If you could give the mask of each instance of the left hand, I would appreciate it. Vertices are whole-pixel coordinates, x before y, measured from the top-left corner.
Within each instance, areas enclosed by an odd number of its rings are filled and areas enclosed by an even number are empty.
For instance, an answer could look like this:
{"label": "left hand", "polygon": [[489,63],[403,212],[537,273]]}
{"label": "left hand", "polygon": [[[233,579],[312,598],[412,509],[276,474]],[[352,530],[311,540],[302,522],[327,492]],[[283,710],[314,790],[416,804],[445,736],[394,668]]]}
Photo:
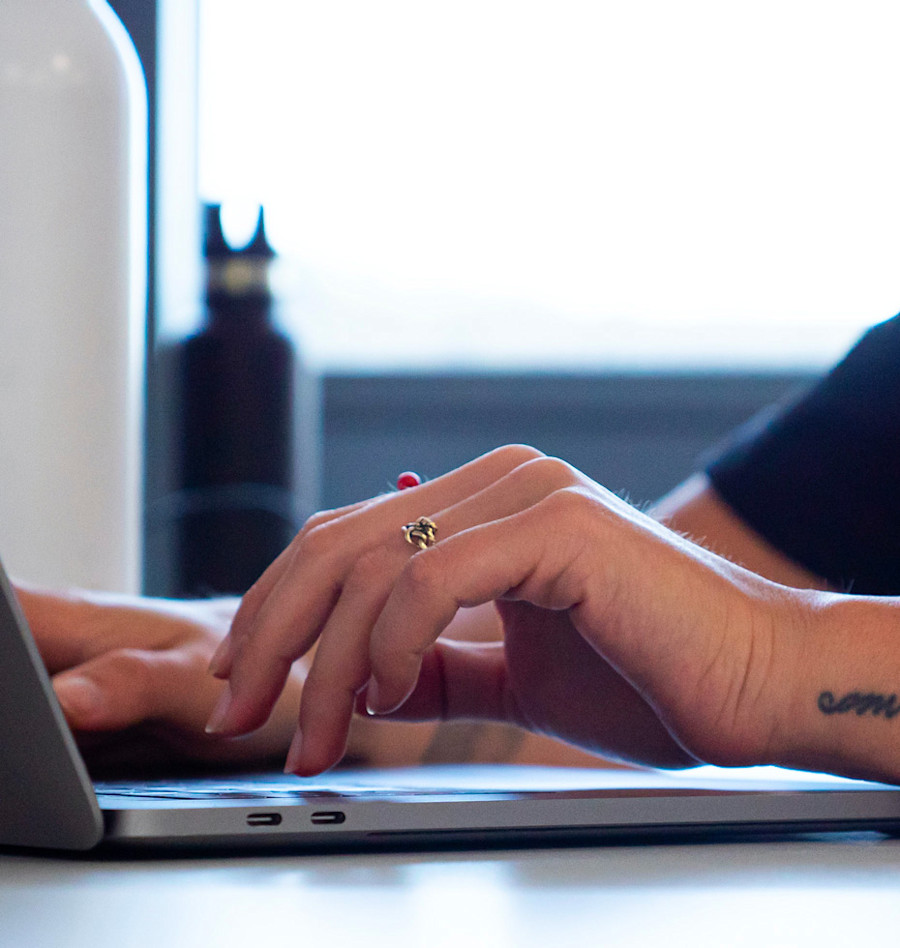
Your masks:
{"label": "left hand", "polygon": [[229,739],[205,734],[204,726],[221,693],[223,686],[206,672],[210,657],[228,630],[238,600],[173,601],[88,592],[53,593],[16,582],[15,588],[67,719],[90,764],[134,767],[182,761],[248,762],[282,756],[295,726],[305,668],[296,666],[267,726],[246,737]]}

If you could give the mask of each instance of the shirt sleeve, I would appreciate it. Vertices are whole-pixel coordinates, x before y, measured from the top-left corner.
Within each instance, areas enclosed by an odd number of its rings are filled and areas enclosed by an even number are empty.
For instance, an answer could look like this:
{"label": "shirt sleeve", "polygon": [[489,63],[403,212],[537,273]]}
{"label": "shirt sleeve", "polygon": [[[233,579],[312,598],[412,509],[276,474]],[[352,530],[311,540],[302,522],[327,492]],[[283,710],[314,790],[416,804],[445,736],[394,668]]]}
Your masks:
{"label": "shirt sleeve", "polygon": [[789,404],[765,412],[735,434],[706,470],[720,496],[746,523],[788,557],[844,591],[870,595],[900,595],[900,315],[869,330],[839,365]]}

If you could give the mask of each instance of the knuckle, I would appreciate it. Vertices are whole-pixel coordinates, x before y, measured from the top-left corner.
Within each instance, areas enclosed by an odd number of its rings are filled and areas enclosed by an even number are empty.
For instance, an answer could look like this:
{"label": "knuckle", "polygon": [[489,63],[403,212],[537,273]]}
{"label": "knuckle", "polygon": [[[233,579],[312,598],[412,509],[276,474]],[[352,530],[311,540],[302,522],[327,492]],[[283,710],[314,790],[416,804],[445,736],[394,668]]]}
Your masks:
{"label": "knuckle", "polygon": [[136,677],[145,675],[148,669],[147,656],[138,649],[130,648],[122,648],[109,654],[107,660],[110,669],[118,672],[127,673]]}
{"label": "knuckle", "polygon": [[507,444],[495,450],[494,455],[498,456],[508,463],[510,467],[517,467],[521,465],[544,457],[544,453],[531,446],[523,444]]}
{"label": "knuckle", "polygon": [[555,519],[565,521],[572,520],[580,524],[588,515],[604,512],[608,509],[597,497],[593,496],[578,484],[570,484],[561,487],[548,495],[542,505],[545,512]]}
{"label": "knuckle", "polygon": [[440,544],[423,551],[417,553],[410,558],[403,570],[402,580],[414,598],[420,596],[426,597],[441,587],[443,580],[441,565],[442,553]]}
{"label": "knuckle", "polygon": [[153,662],[148,654],[137,649],[121,649],[109,654],[103,664],[103,677],[118,682],[121,686],[126,687],[129,693],[140,695],[150,691],[153,686]]}
{"label": "knuckle", "polygon": [[322,511],[309,518],[304,527],[293,542],[293,558],[319,557],[343,552],[347,548],[358,548],[370,541],[367,531],[360,529],[359,515],[376,503],[376,501],[337,510]]}
{"label": "knuckle", "polygon": [[528,462],[522,466],[523,473],[536,477],[549,486],[554,489],[560,490],[579,483],[581,479],[577,471],[570,464],[559,458],[550,456],[542,456]]}
{"label": "knuckle", "polygon": [[295,554],[307,557],[319,558],[327,555],[339,547],[336,528],[337,521],[326,520],[301,534]]}
{"label": "knuckle", "polygon": [[328,510],[323,510],[315,513],[308,517],[303,526],[299,532],[298,536],[302,538],[311,532],[331,521],[335,516],[334,511]]}

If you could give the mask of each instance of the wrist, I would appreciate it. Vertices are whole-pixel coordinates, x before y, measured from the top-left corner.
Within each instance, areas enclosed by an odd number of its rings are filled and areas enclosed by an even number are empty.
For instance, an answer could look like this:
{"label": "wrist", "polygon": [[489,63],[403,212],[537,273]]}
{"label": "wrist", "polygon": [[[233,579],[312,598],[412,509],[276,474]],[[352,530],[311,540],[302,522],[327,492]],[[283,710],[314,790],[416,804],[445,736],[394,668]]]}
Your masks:
{"label": "wrist", "polygon": [[787,669],[791,696],[779,718],[779,739],[772,762],[794,768],[825,771],[855,777],[900,783],[900,600],[821,593],[806,593],[798,654],[794,667]]}

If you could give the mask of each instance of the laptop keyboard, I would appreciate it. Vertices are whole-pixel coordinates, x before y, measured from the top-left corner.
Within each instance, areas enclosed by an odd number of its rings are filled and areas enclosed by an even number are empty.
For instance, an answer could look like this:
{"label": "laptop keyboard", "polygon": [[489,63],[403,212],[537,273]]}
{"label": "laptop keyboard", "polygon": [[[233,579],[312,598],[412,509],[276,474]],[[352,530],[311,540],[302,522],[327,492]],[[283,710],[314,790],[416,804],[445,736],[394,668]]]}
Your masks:
{"label": "laptop keyboard", "polygon": [[93,785],[97,795],[142,799],[209,801],[220,800],[262,800],[301,801],[308,798],[327,798],[368,797],[393,798],[415,796],[463,796],[508,795],[509,791],[480,785],[464,786],[412,780],[407,784],[373,775],[358,780],[348,775],[331,775],[329,780],[303,779],[292,777],[265,776],[218,779],[198,778],[171,781],[121,782],[99,781]]}
{"label": "laptop keyboard", "polygon": [[424,792],[420,789],[379,786],[357,786],[343,785],[338,788],[331,784],[305,784],[288,787],[262,782],[242,780],[214,783],[202,780],[166,783],[124,784],[105,782],[94,783],[97,795],[149,799],[192,800],[299,800],[309,797],[332,797],[388,795],[393,796]]}
{"label": "laptop keyboard", "polygon": [[558,768],[466,765],[433,765],[385,770],[361,768],[331,771],[323,777],[304,778],[276,773],[240,773],[235,775],[197,776],[181,779],[158,779],[138,781],[101,781],[94,784],[99,795],[133,798],[195,801],[212,800],[250,801],[263,799],[301,802],[305,798],[364,797],[398,798],[416,795],[434,798],[440,795],[480,797],[492,797],[566,791],[573,792],[599,789],[631,792],[644,785],[657,789],[661,786],[684,788],[684,781],[675,777],[624,769]]}

